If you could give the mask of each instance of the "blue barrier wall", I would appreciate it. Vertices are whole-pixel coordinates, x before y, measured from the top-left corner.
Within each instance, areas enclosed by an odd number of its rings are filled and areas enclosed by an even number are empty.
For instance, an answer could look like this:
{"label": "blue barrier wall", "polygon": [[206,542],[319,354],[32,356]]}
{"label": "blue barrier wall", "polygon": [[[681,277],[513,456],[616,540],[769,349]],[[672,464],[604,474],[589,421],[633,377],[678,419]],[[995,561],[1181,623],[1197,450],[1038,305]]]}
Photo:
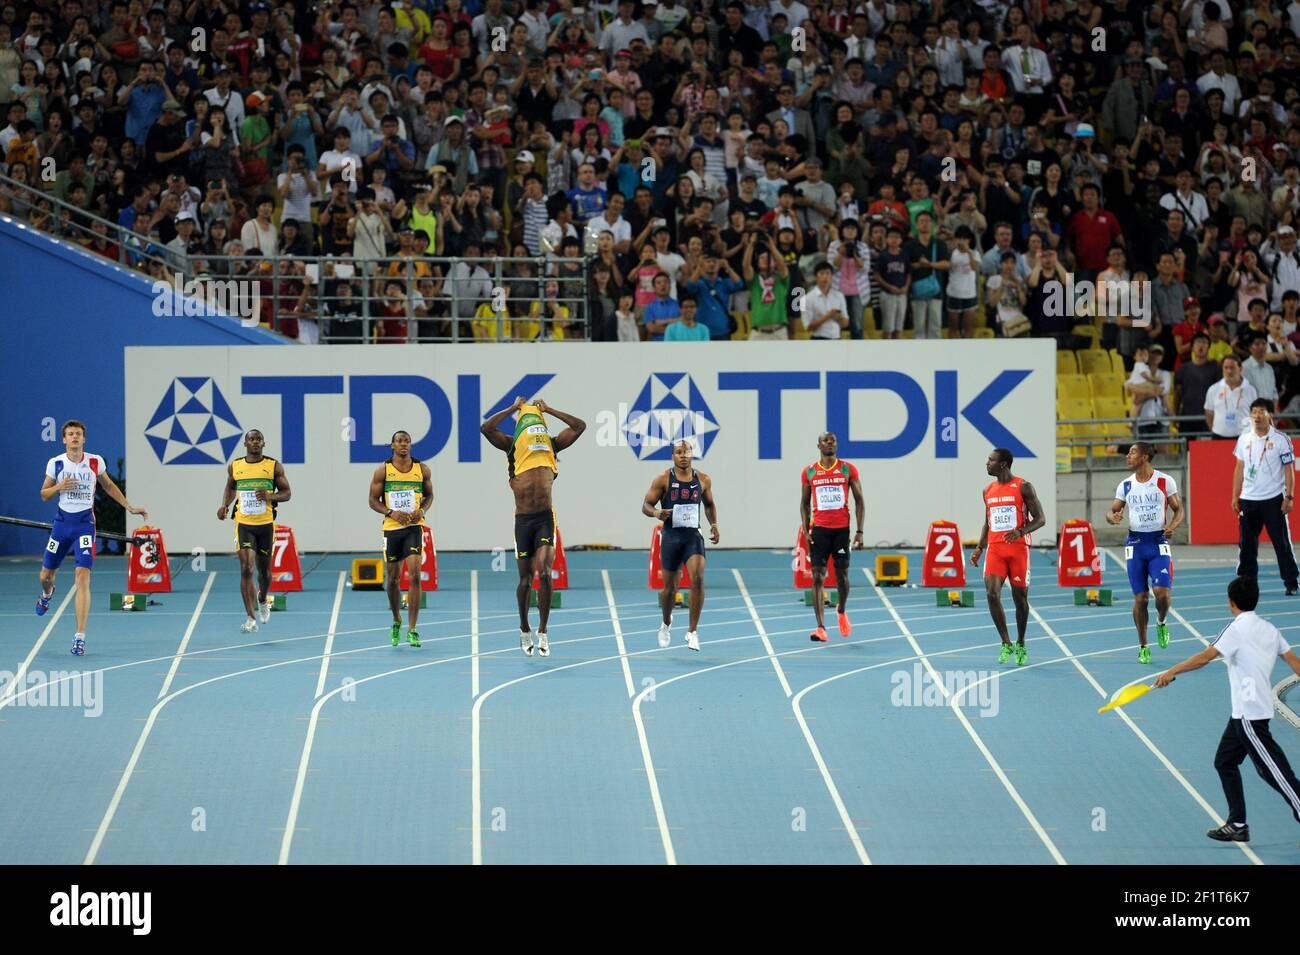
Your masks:
{"label": "blue barrier wall", "polygon": [[[188,317],[155,317],[151,287],[147,280],[98,256],[79,251],[0,214],[0,301],[5,302],[0,324],[0,386],[4,427],[0,429],[0,514],[49,522],[54,505],[42,503],[38,493],[46,460],[63,451],[57,425],[69,417],[87,422],[87,449],[103,456],[114,473],[125,454],[124,403],[124,347],[135,345],[200,345],[285,344],[284,339],[219,315]],[[0,525],[0,554],[39,554],[46,540],[46,532]]]}

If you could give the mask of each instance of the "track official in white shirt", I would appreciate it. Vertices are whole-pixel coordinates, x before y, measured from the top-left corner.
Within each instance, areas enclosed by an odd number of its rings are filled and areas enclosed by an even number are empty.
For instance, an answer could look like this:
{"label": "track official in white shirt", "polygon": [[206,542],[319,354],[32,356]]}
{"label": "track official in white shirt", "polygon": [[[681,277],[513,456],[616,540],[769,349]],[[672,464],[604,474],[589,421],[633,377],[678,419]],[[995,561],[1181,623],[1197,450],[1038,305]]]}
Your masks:
{"label": "track official in white shirt", "polygon": [[1232,508],[1239,518],[1239,563],[1236,571],[1239,576],[1258,578],[1257,552],[1261,529],[1267,526],[1288,597],[1300,593],[1299,571],[1291,542],[1287,516],[1293,508],[1295,472],[1293,448],[1289,438],[1271,426],[1271,403],[1266,399],[1256,399],[1249,408],[1253,427],[1238,438],[1235,450],[1236,461],[1232,489]]}
{"label": "track official in white shirt", "polygon": [[1221,656],[1227,665],[1230,684],[1232,714],[1216,751],[1215,764],[1230,809],[1225,825],[1208,831],[1206,836],[1221,841],[1249,842],[1249,834],[1240,765],[1248,755],[1262,779],[1284,797],[1294,817],[1300,823],[1300,785],[1283,751],[1269,733],[1269,722],[1273,714],[1272,671],[1279,655],[1300,676],[1300,660],[1276,627],[1255,613],[1259,595],[1258,586],[1253,578],[1237,577],[1228,586],[1228,603],[1234,619],[1208,648],[1157,676],[1155,687],[1169,686],[1177,675],[1201,668]]}

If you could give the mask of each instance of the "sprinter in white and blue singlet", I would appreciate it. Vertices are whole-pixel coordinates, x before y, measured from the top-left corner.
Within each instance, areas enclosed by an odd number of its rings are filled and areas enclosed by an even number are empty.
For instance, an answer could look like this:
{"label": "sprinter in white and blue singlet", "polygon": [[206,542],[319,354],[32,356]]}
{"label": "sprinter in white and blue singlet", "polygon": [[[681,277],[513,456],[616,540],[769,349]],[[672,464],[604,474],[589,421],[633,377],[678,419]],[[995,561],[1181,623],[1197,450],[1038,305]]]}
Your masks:
{"label": "sprinter in white and blue singlet", "polygon": [[101,456],[84,452],[85,426],[81,421],[68,420],[61,429],[66,451],[48,461],[40,494],[44,502],[58,496],[58,509],[44,555],[40,577],[41,593],[36,602],[36,615],[43,616],[49,609],[54,590],[57,570],[70,551],[75,551],[75,605],[76,629],[71,653],[78,656],[84,655],[86,628],[91,601],[90,578],[96,543],[96,528],[94,514],[94,498],[97,485],[129,512],[148,519],[146,509],[132,506],[107,472],[104,460]]}
{"label": "sprinter in white and blue singlet", "polygon": [[694,449],[690,441],[682,439],[673,446],[673,467],[654,478],[643,502],[642,513],[663,523],[660,540],[660,561],[664,583],[660,596],[662,623],[658,633],[659,647],[668,647],[671,642],[671,624],[677,582],[683,565],[690,579],[689,624],[686,639],[687,646],[694,651],[700,650],[697,629],[704,598],[705,543],[700,530],[700,512],[702,507],[710,526],[710,541],[716,545],[721,541],[710,477],[692,467]]}
{"label": "sprinter in white and blue singlet", "polygon": [[1156,632],[1159,648],[1166,648],[1170,642],[1166,619],[1172,600],[1173,567],[1170,539],[1182,522],[1185,514],[1175,480],[1169,475],[1153,468],[1154,446],[1146,442],[1137,442],[1130,447],[1125,461],[1135,472],[1119,484],[1106,520],[1113,526],[1122,523],[1127,508],[1130,529],[1124,549],[1129,580],[1134,594],[1133,618],[1139,638],[1139,663],[1151,664],[1151,653],[1147,644],[1148,606],[1149,597],[1154,591],[1157,614]]}

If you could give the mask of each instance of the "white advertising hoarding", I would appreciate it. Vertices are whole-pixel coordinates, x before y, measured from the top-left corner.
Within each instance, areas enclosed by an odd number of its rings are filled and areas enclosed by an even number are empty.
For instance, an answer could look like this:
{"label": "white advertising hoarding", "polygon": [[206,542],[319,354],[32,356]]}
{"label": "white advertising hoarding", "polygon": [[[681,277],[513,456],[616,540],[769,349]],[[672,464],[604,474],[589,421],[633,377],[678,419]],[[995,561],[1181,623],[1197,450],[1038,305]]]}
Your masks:
{"label": "white advertising hoarding", "polygon": [[293,527],[301,551],[376,552],[380,545],[380,518],[366,506],[369,480],[396,429],[411,432],[414,456],[430,464],[436,496],[430,519],[439,549],[473,550],[510,545],[513,508],[504,455],[481,437],[479,425],[518,395],[537,398],[587,421],[586,433],[562,455],[553,497],[565,543],[647,548],[653,524],[639,509],[653,476],[668,466],[671,440],[684,434],[697,445],[697,466],[712,477],[723,547],[792,547],[799,519],[800,470],[818,458],[816,439],[826,429],[838,434],[840,457],[858,466],[865,491],[867,545],[921,545],[932,519],[957,520],[964,537],[977,537],[983,518],[979,493],[988,481],[983,463],[993,446],[1015,452],[1014,472],[1034,483],[1047,511],[1046,537],[1054,534],[1055,360],[1051,341],[973,340],[956,342],[625,343],[294,347],[134,347],[126,349],[127,474],[133,502],[147,506],[172,551],[232,551],[232,525],[216,520],[228,462],[242,453],[242,432],[255,427],[265,433],[267,454],[283,462],[293,493],[278,519]]}

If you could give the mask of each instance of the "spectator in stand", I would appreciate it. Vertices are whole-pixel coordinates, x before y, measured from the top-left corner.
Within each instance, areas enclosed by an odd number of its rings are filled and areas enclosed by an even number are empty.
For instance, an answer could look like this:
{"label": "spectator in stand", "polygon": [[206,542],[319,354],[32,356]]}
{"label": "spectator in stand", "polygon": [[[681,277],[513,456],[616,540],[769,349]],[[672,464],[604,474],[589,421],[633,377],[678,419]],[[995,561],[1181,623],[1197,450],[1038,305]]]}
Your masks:
{"label": "spectator in stand", "polygon": [[1181,364],[1175,373],[1175,381],[1179,398],[1177,414],[1181,417],[1196,416],[1196,421],[1179,421],[1179,432],[1188,437],[1204,435],[1208,430],[1208,424],[1202,420],[1208,391],[1221,377],[1220,367],[1208,357],[1210,338],[1203,330],[1193,336],[1188,359]]}
{"label": "spectator in stand", "polygon": [[1251,425],[1249,410],[1250,404],[1258,397],[1253,386],[1243,378],[1240,361],[1234,356],[1223,358],[1221,366],[1222,378],[1208,389],[1203,407],[1207,423],[1214,437],[1235,440]]}
{"label": "spectator in stand", "polygon": [[664,335],[664,341],[695,341],[708,342],[711,336],[708,328],[697,322],[697,301],[687,293],[679,302],[680,318],[667,326]]}
{"label": "spectator in stand", "polygon": [[1254,388],[1257,398],[1262,398],[1270,402],[1269,412],[1275,412],[1277,408],[1278,391],[1276,375],[1266,360],[1267,348],[1267,336],[1257,335],[1250,339],[1249,355],[1242,364],[1242,376]]}

